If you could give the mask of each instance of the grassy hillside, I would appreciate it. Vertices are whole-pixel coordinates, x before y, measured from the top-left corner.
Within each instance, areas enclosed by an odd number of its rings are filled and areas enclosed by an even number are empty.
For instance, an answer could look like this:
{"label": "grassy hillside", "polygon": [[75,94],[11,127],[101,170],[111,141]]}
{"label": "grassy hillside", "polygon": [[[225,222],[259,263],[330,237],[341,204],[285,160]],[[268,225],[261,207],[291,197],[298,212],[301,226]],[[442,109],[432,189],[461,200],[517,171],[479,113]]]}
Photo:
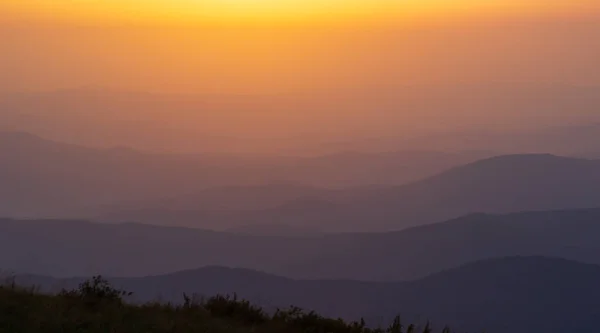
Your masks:
{"label": "grassy hillside", "polygon": [[[534,332],[555,333],[571,332],[584,333],[597,333],[600,314],[600,289],[596,287],[600,279],[600,266],[554,258],[538,257],[506,257],[475,262],[414,281],[384,283],[341,280],[295,280],[250,270],[209,267],[157,276],[130,278],[109,278],[110,283],[118,288],[134,292],[127,302],[139,304],[158,300],[183,305],[183,294],[207,297],[234,293],[271,313],[278,308],[286,308],[293,305],[333,318],[342,318],[347,321],[359,321],[362,317],[369,327],[386,326],[400,313],[406,322],[422,322],[426,319],[438,324],[448,325],[460,332],[513,333],[530,333]],[[40,276],[16,275],[15,280],[19,286],[39,286],[42,292],[56,293],[64,289],[75,289],[85,278],[58,279]]]}
{"label": "grassy hillside", "polygon": [[[268,333],[272,332],[293,333],[297,332],[326,333],[393,333],[416,332],[432,333],[429,324],[421,328],[411,325],[405,328],[398,317],[387,329],[372,329],[365,327],[364,322],[347,323],[341,320],[324,318],[312,312],[308,313],[293,307],[288,310],[279,310],[271,315],[245,301],[241,301],[234,297],[217,296],[203,301],[196,302],[184,294],[184,303],[178,306],[154,303],[139,305],[126,304],[122,299],[130,294],[113,288],[99,277],[83,283],[76,290],[64,291],[57,295],[46,295],[38,293],[33,289],[27,290],[11,285],[0,287],[0,333],[42,333],[46,332],[75,333],[105,333],[109,332],[146,333],[222,332],[233,333],[239,332]],[[447,328],[442,332],[450,333]]]}

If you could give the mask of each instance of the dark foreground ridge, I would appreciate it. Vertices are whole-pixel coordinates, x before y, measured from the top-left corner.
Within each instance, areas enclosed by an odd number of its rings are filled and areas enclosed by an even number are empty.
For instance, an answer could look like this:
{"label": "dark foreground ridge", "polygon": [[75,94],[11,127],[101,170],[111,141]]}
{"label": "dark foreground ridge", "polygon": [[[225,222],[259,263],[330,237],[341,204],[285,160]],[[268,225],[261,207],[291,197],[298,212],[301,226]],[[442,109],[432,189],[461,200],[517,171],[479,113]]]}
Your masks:
{"label": "dark foreground ridge", "polygon": [[[366,327],[364,321],[348,323],[340,319],[329,319],[312,312],[305,312],[295,307],[268,314],[260,308],[235,297],[216,296],[205,300],[196,300],[184,294],[184,302],[180,305],[149,303],[142,305],[128,304],[122,300],[132,294],[125,291],[115,289],[99,276],[82,283],[76,290],[64,291],[57,295],[50,295],[38,293],[35,288],[27,289],[20,288],[13,283],[0,287],[0,332],[37,333],[41,332],[84,333],[126,332],[163,333],[221,332],[286,333],[304,332],[317,333],[434,333],[429,323],[419,327],[414,325],[404,326],[398,316],[388,328],[373,329]],[[450,333],[450,329],[444,328],[441,332]]]}
{"label": "dark foreground ridge", "polygon": [[[403,321],[422,324],[429,320],[439,329],[441,325],[448,325],[458,332],[515,333],[531,333],[535,332],[554,333],[574,332],[581,333],[598,333],[598,319],[600,315],[600,290],[597,286],[600,279],[600,266],[557,258],[539,257],[506,257],[473,262],[414,281],[381,283],[364,281],[332,280],[295,280],[250,270],[215,267],[207,267],[165,275],[134,278],[109,278],[110,285],[135,293],[126,299],[128,303],[143,304],[155,301],[180,305],[184,303],[183,294],[210,297],[216,295],[237,295],[273,315],[278,308],[283,309],[293,305],[332,318],[342,318],[348,322],[364,320],[369,327],[386,327],[401,313]],[[16,275],[13,280],[22,287],[37,286],[39,291],[55,294],[64,289],[72,290],[87,278],[59,279],[41,276]]]}

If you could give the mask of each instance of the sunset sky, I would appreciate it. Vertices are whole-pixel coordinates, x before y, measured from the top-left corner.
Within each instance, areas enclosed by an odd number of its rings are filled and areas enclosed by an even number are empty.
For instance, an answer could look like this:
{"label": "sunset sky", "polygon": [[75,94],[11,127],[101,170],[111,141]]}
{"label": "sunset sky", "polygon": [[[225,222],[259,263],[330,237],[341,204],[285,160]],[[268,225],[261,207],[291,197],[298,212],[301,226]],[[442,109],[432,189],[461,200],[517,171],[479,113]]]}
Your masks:
{"label": "sunset sky", "polygon": [[0,4],[0,49],[2,53],[0,91],[47,90],[87,86],[98,86],[142,91],[224,93],[272,93],[306,91],[317,89],[347,89],[403,85],[467,82],[558,82],[581,85],[597,85],[600,81],[596,64],[600,51],[600,3],[596,0],[490,0],[480,1],[458,0],[115,0],[2,0]]}
{"label": "sunset sky", "polygon": [[488,0],[482,1],[464,0],[313,0],[100,0],[4,0],[0,7],[9,19],[61,21],[94,24],[138,23],[176,25],[187,24],[191,25],[270,24],[288,24],[293,23],[303,25],[319,23],[335,23],[348,25],[373,24],[385,22],[391,24],[414,23],[427,24],[433,21],[450,21],[467,18],[476,18],[548,16],[566,16],[589,15],[591,11],[600,10],[600,4],[593,0],[553,0],[549,1],[533,0]]}

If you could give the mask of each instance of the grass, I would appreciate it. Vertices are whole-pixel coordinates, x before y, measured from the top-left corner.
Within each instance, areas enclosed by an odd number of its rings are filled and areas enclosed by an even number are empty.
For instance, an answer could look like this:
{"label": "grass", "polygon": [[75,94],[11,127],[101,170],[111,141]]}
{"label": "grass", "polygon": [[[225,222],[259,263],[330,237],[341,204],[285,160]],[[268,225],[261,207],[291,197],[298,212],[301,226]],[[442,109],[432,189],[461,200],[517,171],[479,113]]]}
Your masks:
{"label": "grass", "polygon": [[[99,276],[82,284],[78,289],[54,295],[41,294],[34,288],[26,289],[10,284],[0,287],[0,333],[251,333],[432,333],[428,325],[421,328],[412,325],[404,328],[398,317],[387,329],[369,329],[362,321],[349,323],[339,319],[325,318],[313,312],[307,312],[293,307],[270,314],[246,301],[227,296],[216,296],[203,301],[196,301],[186,295],[182,295],[184,301],[181,305],[152,303],[141,305],[128,304],[122,300],[130,293],[114,289]],[[449,333],[450,329],[444,329],[443,333]]]}

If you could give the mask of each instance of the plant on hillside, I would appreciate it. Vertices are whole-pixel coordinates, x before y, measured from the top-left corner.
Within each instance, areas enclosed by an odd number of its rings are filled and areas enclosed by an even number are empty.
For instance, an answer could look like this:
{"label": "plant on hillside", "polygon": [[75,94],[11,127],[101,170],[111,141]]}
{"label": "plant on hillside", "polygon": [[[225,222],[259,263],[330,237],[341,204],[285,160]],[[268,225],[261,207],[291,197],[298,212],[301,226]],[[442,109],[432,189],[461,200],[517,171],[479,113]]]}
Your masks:
{"label": "plant on hillside", "polygon": [[257,325],[265,323],[269,318],[264,312],[262,308],[252,305],[249,301],[243,300],[238,300],[237,295],[235,294],[232,296],[226,296],[218,295],[209,299],[204,303],[202,305],[210,314],[216,317],[224,317],[233,318],[246,324],[253,325]]}
{"label": "plant on hillside", "polygon": [[[180,305],[153,303],[137,305],[127,303],[124,298],[132,294],[112,287],[107,280],[98,276],[80,284],[76,290],[64,291],[57,295],[43,295],[33,289],[13,288],[0,288],[0,333],[55,333],[104,333],[108,332],[153,333],[200,333],[204,332],[217,333],[432,333],[429,324],[422,329],[410,324],[405,331],[398,316],[387,329],[372,329],[367,327],[364,320],[349,323],[341,319],[326,318],[312,311],[307,312],[297,307],[292,307],[286,310],[280,310],[269,316],[263,309],[243,300],[239,300],[236,295],[211,297],[204,301],[195,299],[184,294],[184,303]],[[451,333],[448,328],[441,333]]]}
{"label": "plant on hillside", "polygon": [[108,281],[101,276],[94,276],[91,280],[87,280],[81,283],[77,289],[69,291],[64,290],[60,293],[64,296],[80,298],[88,302],[102,302],[100,301],[122,303],[124,297],[132,296],[133,293],[118,289],[112,287]]}

